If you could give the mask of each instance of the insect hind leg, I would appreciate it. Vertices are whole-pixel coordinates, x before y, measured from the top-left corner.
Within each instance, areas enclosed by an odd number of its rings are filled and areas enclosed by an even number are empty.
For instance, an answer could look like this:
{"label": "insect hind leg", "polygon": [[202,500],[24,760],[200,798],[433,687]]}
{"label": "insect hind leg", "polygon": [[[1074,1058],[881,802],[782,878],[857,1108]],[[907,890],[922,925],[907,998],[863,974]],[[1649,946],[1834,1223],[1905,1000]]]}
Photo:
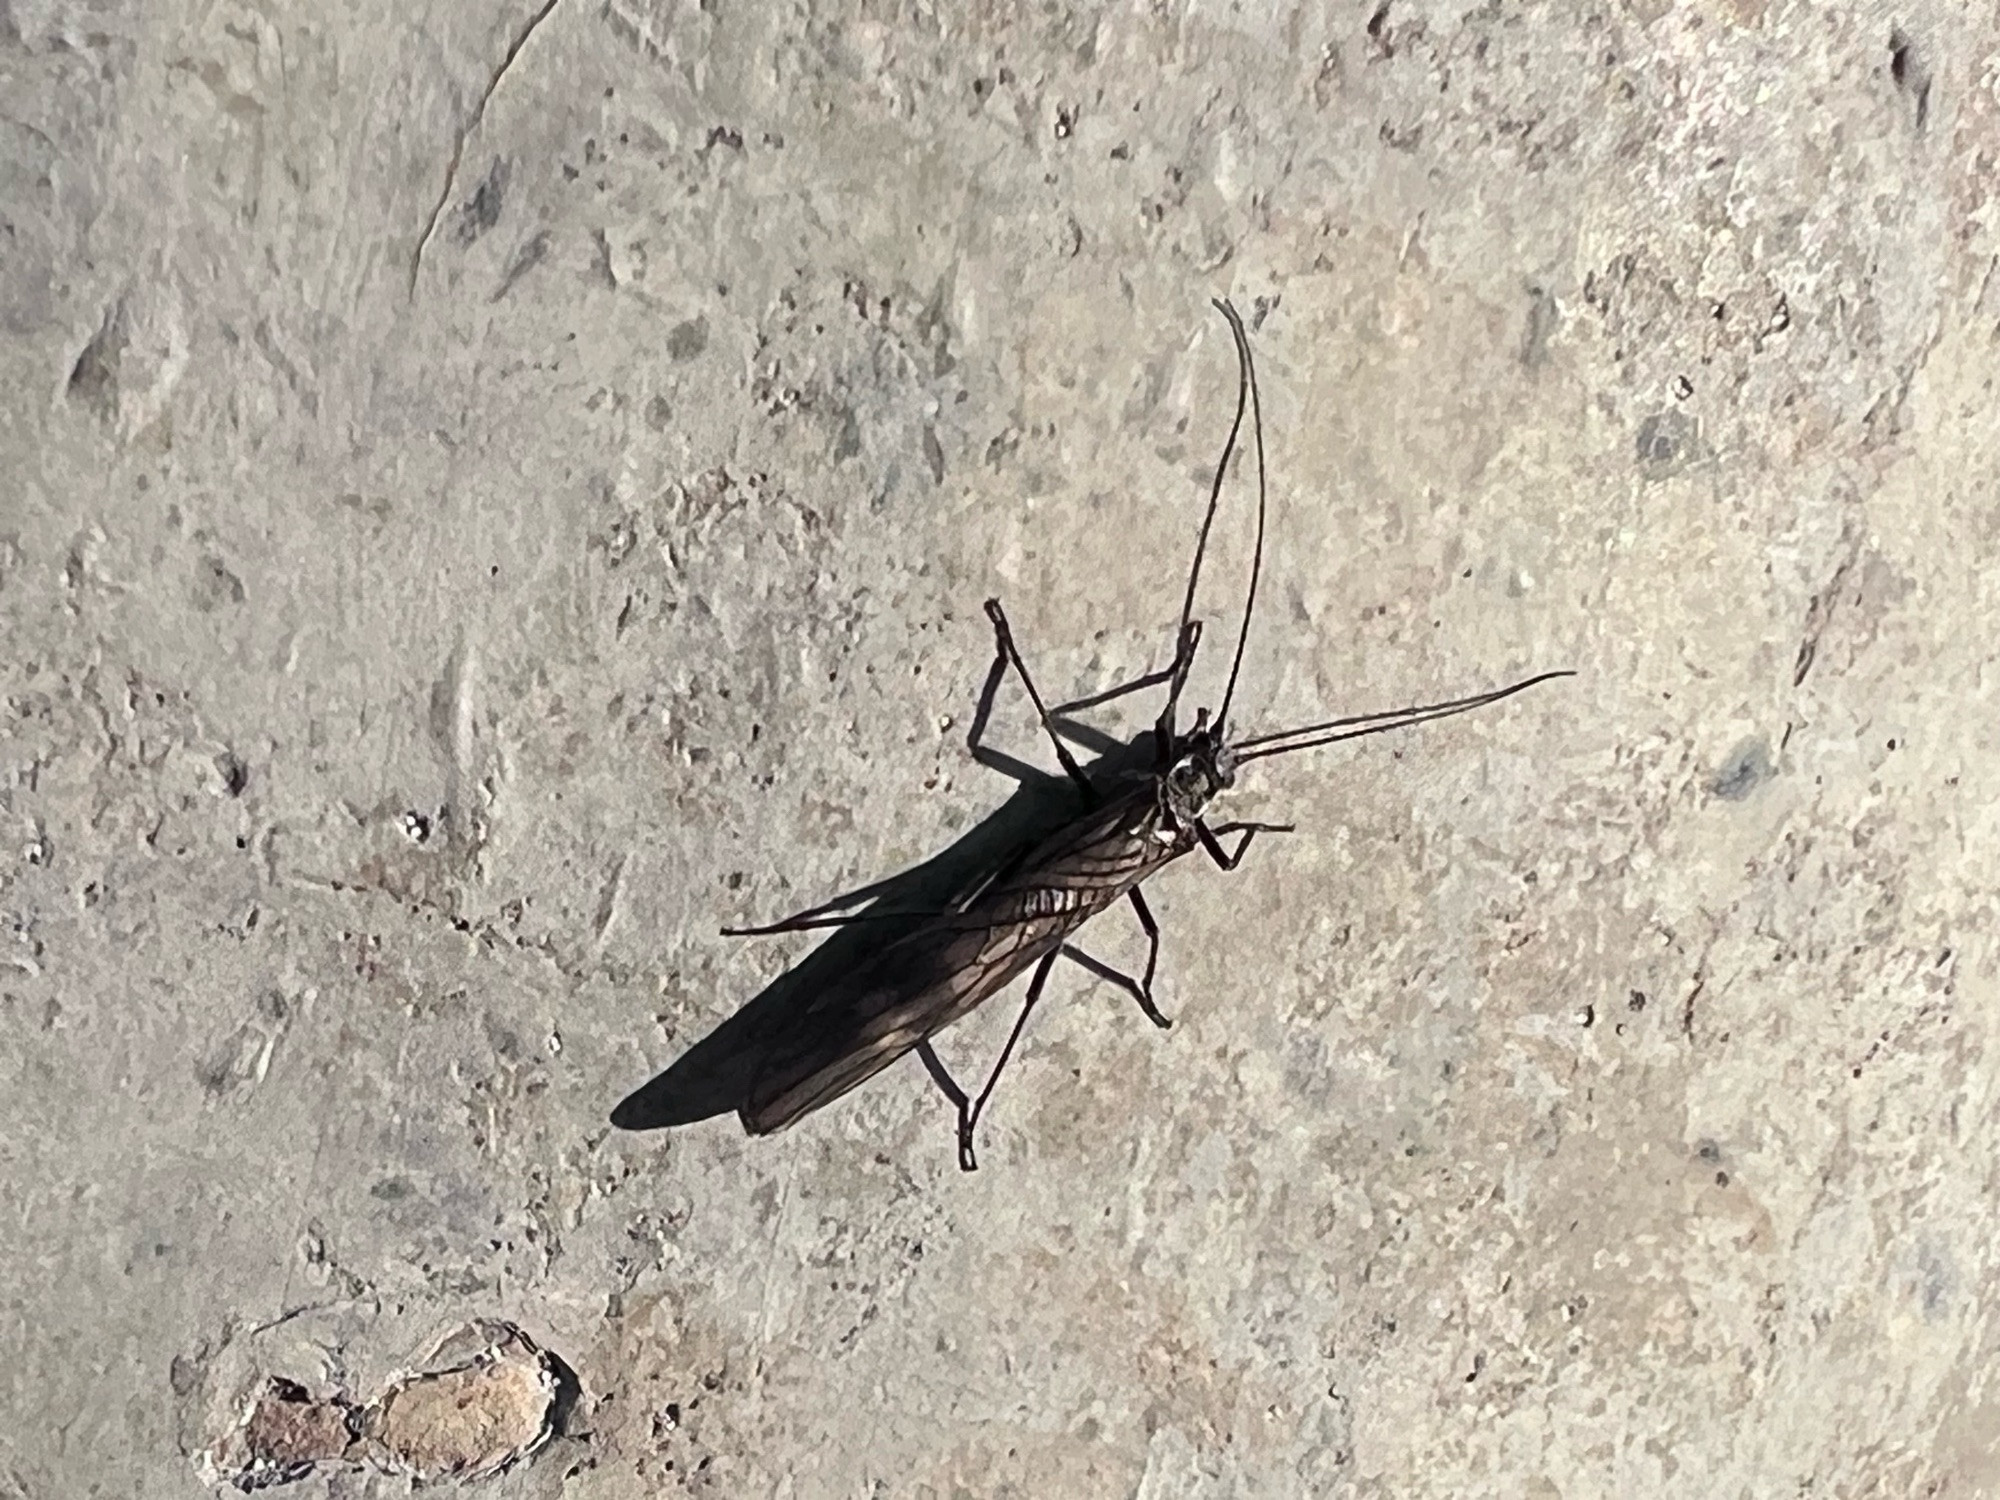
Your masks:
{"label": "insect hind leg", "polygon": [[1063,950],[1051,949],[1039,962],[1032,977],[1023,1005],[1000,1055],[976,1099],[971,1099],[950,1075],[928,1039],[918,1044],[917,1051],[933,1081],[957,1110],[957,1143],[959,1168],[966,1173],[977,1170],[974,1136],[977,1123],[1016,1047],[1030,1016],[1040,999],[1055,960]]}
{"label": "insect hind leg", "polygon": [[916,1050],[931,1079],[957,1111],[957,1134],[959,1165],[962,1171],[975,1171],[977,1167],[972,1141],[972,1104],[969,1097],[948,1072],[929,1039],[918,1042]]}
{"label": "insect hind leg", "polygon": [[1176,743],[1174,728],[1175,707],[1184,688],[1202,632],[1202,621],[1192,618],[1181,628],[1173,658],[1166,667],[1142,674],[1124,683],[1058,705],[1050,712],[1053,718],[1067,725],[1075,724],[1072,715],[1159,685],[1167,687],[1167,697],[1154,728],[1155,761],[1161,768],[1171,763]]}

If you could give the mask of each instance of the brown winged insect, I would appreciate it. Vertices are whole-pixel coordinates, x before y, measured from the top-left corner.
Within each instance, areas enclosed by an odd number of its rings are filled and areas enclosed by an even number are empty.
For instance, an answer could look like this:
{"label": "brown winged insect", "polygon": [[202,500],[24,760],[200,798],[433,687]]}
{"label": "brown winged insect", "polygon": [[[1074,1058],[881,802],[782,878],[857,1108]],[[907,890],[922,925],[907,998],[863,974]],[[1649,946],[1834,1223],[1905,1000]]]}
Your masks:
{"label": "brown winged insect", "polygon": [[[1236,869],[1257,833],[1292,832],[1291,825],[1207,821],[1206,811],[1247,763],[1464,713],[1570,672],[1546,672],[1485,693],[1397,710],[1339,718],[1231,741],[1229,715],[1257,594],[1265,534],[1266,484],[1260,405],[1253,358],[1241,318],[1227,301],[1215,302],[1230,327],[1239,364],[1238,402],[1199,531],[1170,666],[1135,682],[1050,710],[1031,680],[998,600],[985,605],[996,632],[996,657],[970,740],[976,752],[993,690],[1009,667],[1019,677],[1080,804],[1054,830],[1005,850],[950,888],[932,910],[834,913],[869,898],[880,886],[756,929],[723,929],[726,935],[771,934],[870,923],[895,924],[749,1025],[751,1006],[618,1106],[612,1123],[634,1130],[683,1123],[734,1107],[750,1134],[774,1133],[843,1095],[913,1049],[956,1110],[959,1163],[975,1169],[974,1129],[1061,955],[1128,992],[1155,1026],[1169,1026],[1151,995],[1161,933],[1140,889],[1150,875],[1199,848],[1224,872]],[[1193,612],[1202,561],[1247,410],[1251,417],[1257,472],[1257,525],[1246,599],[1227,685],[1213,721],[1203,709],[1184,733],[1176,714],[1202,632]],[[1081,767],[1059,733],[1060,715],[1163,683],[1167,698],[1153,730],[1151,768],[1096,780]],[[1026,999],[996,1063],[976,1098],[957,1085],[932,1048],[932,1037],[1030,970]],[[1150,945],[1143,974],[1135,980],[1071,946],[1069,940],[1090,918],[1121,901],[1129,903]]]}

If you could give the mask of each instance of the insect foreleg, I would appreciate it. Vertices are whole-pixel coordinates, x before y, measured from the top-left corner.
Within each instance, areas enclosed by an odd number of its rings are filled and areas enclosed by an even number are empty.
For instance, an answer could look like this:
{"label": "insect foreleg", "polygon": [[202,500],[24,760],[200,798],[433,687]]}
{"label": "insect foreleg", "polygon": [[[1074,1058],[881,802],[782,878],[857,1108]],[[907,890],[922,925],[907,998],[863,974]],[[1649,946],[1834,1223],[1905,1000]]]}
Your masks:
{"label": "insect foreleg", "polygon": [[[1251,822],[1232,822],[1211,828],[1204,822],[1197,819],[1193,827],[1204,850],[1223,871],[1233,871],[1238,867],[1255,835],[1260,832],[1286,833],[1295,831],[1294,826]],[[1236,832],[1242,835],[1233,852],[1223,848],[1219,838]]]}
{"label": "insect foreleg", "polygon": [[1192,664],[1195,648],[1199,642],[1201,631],[1200,620],[1188,619],[1183,627],[1168,681],[1168,696],[1155,725],[1155,738],[1161,766],[1169,765],[1176,742],[1175,718],[1178,702]]}
{"label": "insect foreleg", "polygon": [[1075,712],[1095,707],[1152,687],[1172,683],[1185,672],[1185,663],[1191,660],[1201,633],[1201,620],[1191,620],[1180,641],[1174,658],[1166,667],[1144,674],[1125,683],[1056,706],[1051,712],[1055,717],[1062,718]]}

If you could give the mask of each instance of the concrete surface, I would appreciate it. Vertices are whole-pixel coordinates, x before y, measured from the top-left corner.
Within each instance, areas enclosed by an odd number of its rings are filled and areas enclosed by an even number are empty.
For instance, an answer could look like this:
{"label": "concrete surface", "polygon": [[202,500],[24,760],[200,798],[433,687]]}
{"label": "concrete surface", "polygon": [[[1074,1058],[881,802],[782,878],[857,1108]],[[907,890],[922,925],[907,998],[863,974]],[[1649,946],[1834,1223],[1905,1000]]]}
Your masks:
{"label": "concrete surface", "polygon": [[[564,1438],[481,1493],[526,1496],[1980,1495],[2000,1488],[1995,1354],[1996,522],[2000,21],[1950,4],[1125,5],[363,4],[6,0],[0,10],[0,613],[4,629],[0,1496],[197,1495],[193,1457],[245,1371],[372,1389],[454,1324],[510,1318],[571,1365],[583,1389]],[[1256,768],[1232,811],[1300,821],[1230,878],[1190,863],[1159,879],[1165,1035],[1111,988],[1064,969],[991,1113],[978,1175],[955,1170],[947,1114],[912,1061],[782,1137],[749,1141],[729,1118],[663,1135],[612,1133],[608,1110],[812,945],[717,937],[926,858],[1009,794],[962,746],[1001,594],[1052,693],[1081,693],[1164,661],[1192,532],[1234,389],[1219,292],[1255,321],[1275,488],[1269,580],[1239,702],[1246,730],[1446,695],[1555,665],[1584,674],[1473,719]],[[1249,512],[1237,487],[1204,605],[1217,641],[1236,619]],[[1010,998],[948,1035],[947,1054],[973,1075],[1011,1019]],[[293,1494],[399,1493],[396,1480],[309,1478]],[[1047,761],[1010,689],[1002,742]],[[1139,934],[1113,915],[1090,945],[1129,963]]]}

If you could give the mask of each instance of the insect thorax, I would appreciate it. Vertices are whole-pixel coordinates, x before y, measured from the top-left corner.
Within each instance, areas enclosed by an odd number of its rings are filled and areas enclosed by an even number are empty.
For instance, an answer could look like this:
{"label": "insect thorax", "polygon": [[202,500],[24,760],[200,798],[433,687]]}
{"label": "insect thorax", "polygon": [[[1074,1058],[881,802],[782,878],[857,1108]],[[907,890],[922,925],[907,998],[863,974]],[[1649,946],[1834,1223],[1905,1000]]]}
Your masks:
{"label": "insect thorax", "polygon": [[1199,730],[1185,741],[1182,752],[1157,781],[1157,800],[1161,835],[1176,838],[1190,835],[1194,825],[1213,798],[1234,783],[1235,756],[1230,747],[1210,731]]}

